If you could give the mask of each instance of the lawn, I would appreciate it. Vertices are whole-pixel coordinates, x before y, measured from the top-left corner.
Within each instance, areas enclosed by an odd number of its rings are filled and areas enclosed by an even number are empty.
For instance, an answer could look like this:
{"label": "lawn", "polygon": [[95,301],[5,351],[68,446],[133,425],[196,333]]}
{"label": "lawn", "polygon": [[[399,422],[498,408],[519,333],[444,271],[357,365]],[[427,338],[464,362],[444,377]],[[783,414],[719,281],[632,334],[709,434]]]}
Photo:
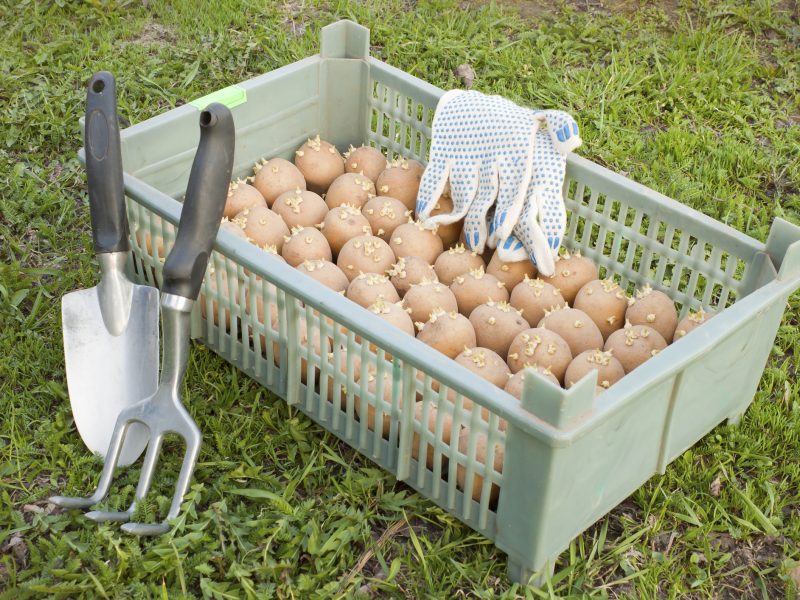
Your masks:
{"label": "lawn", "polygon": [[[457,1],[284,2],[221,0],[200,9],[195,1],[27,1],[0,6],[0,203],[0,598],[53,597],[503,598],[574,597],[675,598],[797,598],[800,585],[800,387],[795,370],[800,343],[799,294],[790,301],[754,402],[738,427],[720,426],[572,543],[561,556],[553,580],[542,590],[508,583],[505,557],[492,544],[395,480],[200,345],[194,345],[183,393],[205,437],[200,461],[180,519],[170,534],[154,539],[132,538],[113,525],[98,526],[46,503],[53,493],[83,494],[93,488],[103,462],[87,453],[72,423],[65,382],[59,304],[62,293],[96,284],[84,174],[77,160],[86,82],[94,70],[109,69],[117,75],[120,117],[127,126],[212,91],[316,53],[320,26],[348,17],[372,29],[372,54],[443,88],[461,86],[453,68],[467,62],[476,72],[474,87],[533,106],[564,108],[578,117],[584,144],[578,152],[763,241],[775,216],[800,224],[800,24],[796,2],[650,2],[578,0],[563,3],[511,2],[501,6]],[[173,478],[166,476],[139,510],[151,520],[168,505]],[[139,474],[122,471],[109,506],[126,507]],[[178,452],[166,452],[160,473],[177,473]],[[241,491],[249,487],[273,491],[258,498]]]}

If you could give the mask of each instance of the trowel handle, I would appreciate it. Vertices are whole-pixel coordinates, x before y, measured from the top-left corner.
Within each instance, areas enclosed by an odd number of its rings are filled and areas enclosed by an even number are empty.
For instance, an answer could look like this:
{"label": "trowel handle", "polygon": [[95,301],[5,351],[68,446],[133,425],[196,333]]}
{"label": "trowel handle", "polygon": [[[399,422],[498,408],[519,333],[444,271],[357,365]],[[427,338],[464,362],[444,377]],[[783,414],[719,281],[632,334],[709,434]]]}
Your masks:
{"label": "trowel handle", "polygon": [[90,209],[95,252],[99,254],[115,252],[127,252],[130,248],[123,185],[123,173],[116,105],[115,79],[111,73],[103,71],[94,74],[88,85],[85,124],[85,149]]}
{"label": "trowel handle", "polygon": [[200,139],[191,170],[175,243],[166,260],[163,270],[164,285],[162,289],[164,293],[177,295],[193,300],[197,298],[205,273],[210,252],[219,228],[226,199],[233,166],[235,134],[234,122],[229,109],[222,104],[213,103],[200,113]]}

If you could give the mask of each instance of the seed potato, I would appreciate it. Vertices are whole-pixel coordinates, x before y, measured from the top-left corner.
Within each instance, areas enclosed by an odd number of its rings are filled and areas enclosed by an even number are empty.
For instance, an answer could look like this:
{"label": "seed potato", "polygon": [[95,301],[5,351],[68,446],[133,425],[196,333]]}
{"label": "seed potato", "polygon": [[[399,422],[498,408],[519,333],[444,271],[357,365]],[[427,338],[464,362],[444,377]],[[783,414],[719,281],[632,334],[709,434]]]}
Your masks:
{"label": "seed potato", "polygon": [[[498,441],[495,445],[492,463],[487,465],[489,458],[487,435],[478,431],[471,433],[469,428],[464,427],[459,434],[459,451],[468,455],[471,434],[476,436],[475,453],[474,457],[477,462],[486,465],[486,470],[490,469],[497,473],[502,473],[504,457],[504,445]],[[466,490],[467,483],[467,469],[460,463],[457,468],[457,484],[458,488],[471,496],[476,501],[480,501],[484,483],[484,477],[473,470],[473,476],[471,490]],[[491,484],[489,497],[491,506],[496,503],[499,495],[499,488],[495,483]]]}
{"label": "seed potato", "polygon": [[455,361],[468,369],[477,375],[497,386],[503,389],[511,375],[511,373],[508,366],[500,355],[490,349],[481,347],[472,347],[464,350],[456,356]]}
{"label": "seed potato", "polygon": [[268,208],[263,206],[257,206],[250,209],[246,209],[234,217],[233,223],[242,228],[248,240],[260,247],[273,246],[280,251],[290,231],[279,215]]}
{"label": "seed potato", "polygon": [[536,324],[545,316],[545,311],[561,306],[566,306],[566,301],[557,288],[539,278],[532,279],[525,275],[522,281],[515,286],[510,295],[510,305],[522,311],[523,317],[531,323]]}
{"label": "seed potato", "polygon": [[568,303],[572,304],[579,290],[588,282],[600,278],[597,266],[588,258],[581,256],[579,252],[571,253],[567,251],[555,261],[555,274],[551,277],[540,277],[545,281],[557,288]]}
{"label": "seed potato", "polygon": [[522,317],[521,312],[506,302],[495,302],[491,301],[477,306],[470,314],[469,319],[475,329],[478,346],[485,347],[490,349],[503,357],[507,356],[512,342],[518,334],[530,328],[530,324]]}
{"label": "seed potato", "polygon": [[257,206],[267,207],[267,202],[258,190],[241,179],[230,184],[228,193],[224,209],[223,216],[228,219],[232,219],[243,210]]}
{"label": "seed potato", "polygon": [[[378,377],[376,371],[370,369],[367,375],[367,391],[375,397],[374,402],[367,403],[367,425],[369,430],[374,431],[376,420],[376,404],[382,397],[382,402],[381,406],[382,410],[382,434],[385,438],[389,434],[392,420],[391,411],[392,402],[393,378],[391,371],[385,372],[381,378]],[[360,395],[356,395],[354,399],[354,412],[360,420],[362,417],[362,399]],[[356,383],[360,383],[361,379],[360,371],[355,373],[355,379]],[[400,393],[398,403],[399,408],[402,408],[403,402],[403,397]],[[382,389],[380,396],[375,396],[378,390],[379,384]]]}
{"label": "seed potato", "polygon": [[[449,444],[451,439],[452,421],[452,416],[444,410],[440,412],[435,405],[429,403],[427,407],[427,423],[424,422],[426,418],[425,405],[421,400],[415,404],[414,419],[414,431],[412,439],[412,455],[415,460],[419,460],[421,440],[420,432],[426,427],[429,432],[435,437],[441,439],[444,443]],[[426,442],[426,462],[427,468],[432,470],[434,465],[434,448]],[[441,422],[441,429],[437,429],[437,422]],[[443,463],[447,459],[443,455],[442,459]],[[437,437],[437,431],[442,432]]]}
{"label": "seed potato", "polygon": [[503,282],[508,290],[514,290],[516,286],[526,278],[532,280],[536,278],[537,272],[535,265],[529,260],[525,260],[514,262],[505,262],[500,259],[499,254],[495,252],[492,256],[486,269],[487,273],[494,275],[499,280]]}
{"label": "seed potato", "polygon": [[625,318],[633,325],[647,325],[658,331],[665,340],[673,339],[678,320],[678,315],[674,303],[665,293],[652,289],[651,285],[647,284],[642,288],[637,290],[634,297],[629,300],[629,305],[626,311]]}
{"label": "seed potato", "polygon": [[577,294],[573,303],[574,308],[581,310],[588,314],[600,330],[605,340],[614,331],[623,327],[625,320],[625,315],[628,305],[628,298],[624,291],[617,283],[610,279],[594,280],[585,284]]}
{"label": "seed potato", "polygon": [[375,273],[361,273],[350,282],[346,292],[346,297],[360,306],[367,308],[380,299],[392,303],[397,303],[400,299],[397,292],[387,276]]}
{"label": "seed potato", "polygon": [[537,365],[549,370],[561,383],[564,379],[564,374],[573,357],[568,343],[557,333],[544,328],[531,328],[520,333],[512,340],[507,357],[510,370],[515,373],[528,366]]}
{"label": "seed potato", "polygon": [[372,235],[373,232],[368,221],[357,208],[351,205],[345,204],[332,209],[326,214],[322,224],[321,229],[331,248],[333,256],[337,257],[346,242],[360,235]]}
{"label": "seed potato", "polygon": [[524,386],[524,378],[525,374],[528,369],[535,371],[548,380],[556,386],[560,387],[560,383],[549,369],[538,365],[527,365],[525,368],[521,369],[512,375],[508,380],[504,388],[504,390],[519,400],[521,400]]}
{"label": "seed potato", "polygon": [[385,242],[390,242],[393,233],[397,227],[408,221],[409,213],[403,204],[397,199],[387,196],[376,196],[367,200],[362,209],[362,213],[368,221],[375,235],[382,238]]}
{"label": "seed potato", "polygon": [[295,153],[294,161],[296,166],[303,175],[310,190],[318,194],[326,192],[334,180],[344,173],[344,163],[341,155],[333,144],[322,140],[318,134],[315,138],[307,140]]}
{"label": "seed potato", "polygon": [[715,313],[708,311],[706,311],[701,308],[698,312],[690,312],[682,319],[680,321],[676,327],[672,342],[674,342],[683,337],[713,317]]}
{"label": "seed potato", "polygon": [[311,191],[297,189],[283,193],[273,202],[272,210],[279,215],[290,229],[297,227],[309,227],[316,226],[322,223],[328,211],[327,205],[319,195]]}
{"label": "seed potato", "polygon": [[292,266],[296,267],[306,260],[320,259],[328,261],[332,261],[332,255],[330,247],[325,237],[318,229],[312,227],[294,228],[290,235],[285,238],[281,253],[286,262]]}
{"label": "seed potato", "polygon": [[361,273],[372,273],[385,274],[391,267],[395,260],[395,256],[388,244],[379,237],[368,235],[361,235],[346,242],[339,253],[336,264],[344,271],[350,281],[354,279]]}
{"label": "seed potato", "polygon": [[273,159],[256,164],[254,168],[255,174],[253,181],[253,185],[263,196],[268,206],[271,206],[280,194],[297,189],[306,190],[306,182],[302,174],[294,164],[282,158],[273,158]]}
{"label": "seed potato", "polygon": [[[459,220],[448,224],[439,224],[437,230],[437,234],[441,239],[445,248],[450,248],[458,243],[463,229],[464,219]],[[443,214],[450,214],[453,210],[453,203],[452,198],[448,195],[443,194],[439,199],[430,214],[431,217]]]}
{"label": "seed potato", "polygon": [[377,194],[394,197],[400,201],[410,210],[415,210],[416,199],[422,174],[424,167],[418,162],[414,160],[406,160],[401,158],[391,163],[387,164],[387,168],[379,175],[376,184]]}
{"label": "seed potato", "polygon": [[391,278],[391,282],[394,286],[401,297],[405,295],[411,287],[424,281],[438,281],[437,275],[433,267],[423,259],[417,256],[400,257],[395,264],[391,267],[387,273]]}
{"label": "seed potato", "polygon": [[378,149],[368,146],[362,146],[358,148],[354,148],[351,146],[349,151],[345,155],[345,171],[349,173],[362,173],[374,183],[386,167],[387,162],[384,156]]}
{"label": "seed potato", "polygon": [[565,376],[565,387],[569,389],[592,370],[598,371],[597,380],[599,386],[606,389],[621,379],[625,375],[625,371],[619,360],[609,351],[596,350],[586,350],[575,357],[568,367]]}
{"label": "seed potato", "polygon": [[586,313],[580,310],[564,306],[548,311],[539,323],[538,327],[544,327],[559,334],[569,345],[573,356],[577,356],[585,350],[602,349],[604,342],[603,337],[598,327]]}
{"label": "seed potato", "polygon": [[347,288],[349,283],[347,277],[338,266],[327,260],[306,260],[297,266],[297,269],[312,278],[329,288],[337,292],[344,292]]}
{"label": "seed potato", "polygon": [[449,313],[442,311],[432,315],[425,324],[417,323],[418,330],[417,339],[441,352],[450,358],[455,358],[464,348],[476,347],[476,335],[473,327],[469,320],[461,314],[454,311]]}
{"label": "seed potato", "polygon": [[344,173],[335,179],[329,188],[325,196],[325,201],[330,209],[346,204],[350,204],[360,210],[369,199],[375,196],[375,187],[372,181],[364,175],[357,173]]}
{"label": "seed potato", "polygon": [[397,257],[418,256],[424,259],[428,264],[433,265],[436,259],[443,252],[443,242],[436,234],[436,229],[427,228],[420,221],[411,221],[398,226],[394,231],[390,240],[391,247]]}
{"label": "seed potato", "polygon": [[658,331],[648,325],[632,325],[628,322],[625,327],[612,333],[604,345],[604,350],[613,353],[614,357],[619,361],[626,373],[629,373],[666,347],[667,343]]}
{"label": "seed potato", "polygon": [[436,259],[434,263],[434,268],[439,281],[447,285],[451,285],[455,277],[484,267],[483,259],[475,252],[467,250],[463,244],[459,244],[441,253]]}
{"label": "seed potato", "polygon": [[500,302],[505,302],[509,301],[509,295],[503,284],[493,276],[485,273],[483,267],[455,277],[450,287],[456,297],[460,312],[468,317],[476,307],[489,301]]}
{"label": "seed potato", "polygon": [[429,281],[423,280],[422,282],[412,285],[403,297],[402,306],[408,310],[413,322],[419,322],[424,323],[428,321],[433,313],[442,311],[449,312],[458,310],[456,299],[451,290],[445,285],[436,281]]}

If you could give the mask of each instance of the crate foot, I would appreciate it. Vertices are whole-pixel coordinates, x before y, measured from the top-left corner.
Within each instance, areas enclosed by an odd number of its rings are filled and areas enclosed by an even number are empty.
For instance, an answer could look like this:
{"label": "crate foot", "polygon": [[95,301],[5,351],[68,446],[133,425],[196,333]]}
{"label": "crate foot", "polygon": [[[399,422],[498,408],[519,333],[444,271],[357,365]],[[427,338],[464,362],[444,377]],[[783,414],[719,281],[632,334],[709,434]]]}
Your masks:
{"label": "crate foot", "polygon": [[552,557],[540,570],[533,570],[525,564],[513,560],[509,557],[508,562],[508,577],[510,581],[534,587],[542,587],[548,579],[552,577],[554,571],[556,559]]}
{"label": "crate foot", "polygon": [[727,425],[736,426],[740,424],[744,411],[734,413],[728,416],[727,421]]}

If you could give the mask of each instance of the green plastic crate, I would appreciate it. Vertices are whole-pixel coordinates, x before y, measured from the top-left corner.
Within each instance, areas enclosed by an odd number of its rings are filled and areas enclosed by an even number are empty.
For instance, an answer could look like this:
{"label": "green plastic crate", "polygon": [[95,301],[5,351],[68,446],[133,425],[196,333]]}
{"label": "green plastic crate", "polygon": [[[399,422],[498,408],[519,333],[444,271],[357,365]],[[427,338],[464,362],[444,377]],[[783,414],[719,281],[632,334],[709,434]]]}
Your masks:
{"label": "green plastic crate", "polygon": [[[193,317],[193,336],[388,471],[485,536],[509,555],[509,577],[517,582],[547,575],[568,543],[723,420],[736,422],[753,398],[789,295],[800,286],[800,228],[777,219],[765,244],[575,154],[569,158],[564,193],[569,215],[566,244],[597,262],[605,274],[617,274],[628,291],[647,282],[670,295],[685,311],[701,308],[725,311],[595,398],[595,377],[587,377],[567,392],[529,372],[522,403],[432,349],[386,325],[382,320],[225,231],[219,233],[212,259],[215,272],[207,278]],[[369,56],[369,30],[347,20],[323,28],[321,53],[227,89],[216,96],[231,105],[237,128],[234,173],[246,176],[261,157],[286,156],[317,133],[342,149],[368,141],[385,151],[426,161],[434,109],[443,91]],[[141,282],[159,285],[163,260],[150,240],[160,238],[170,248],[198,138],[197,113],[206,98],[128,128],[122,134],[126,189],[134,250],[129,271]],[[452,414],[454,431],[467,424],[471,432],[466,454],[458,451],[458,436],[442,441],[443,413]],[[335,349],[320,356],[300,339],[300,330],[333,341]],[[422,398],[423,423],[433,405],[441,407],[432,433],[414,417],[415,399]],[[480,502],[458,490],[457,470],[466,473],[465,489],[482,476]],[[368,367],[377,370],[377,393],[368,393],[365,376],[355,383],[356,355],[364,375]],[[489,436],[488,468],[473,458],[478,435]],[[356,403],[362,416],[371,404],[378,424],[389,414],[387,433],[357,418]],[[413,458],[414,434],[421,435],[422,453],[433,452],[432,470]],[[280,316],[277,330],[257,319],[259,306]],[[464,397],[489,410],[488,422],[477,411],[462,411]],[[502,472],[493,468],[496,442],[504,445]],[[384,401],[384,373],[392,381],[391,402]],[[329,393],[344,386],[346,393],[330,402]],[[455,405],[445,401],[450,388],[457,392]],[[499,487],[499,501],[493,503],[491,486]],[[437,393],[431,387],[432,379],[442,383]]]}

